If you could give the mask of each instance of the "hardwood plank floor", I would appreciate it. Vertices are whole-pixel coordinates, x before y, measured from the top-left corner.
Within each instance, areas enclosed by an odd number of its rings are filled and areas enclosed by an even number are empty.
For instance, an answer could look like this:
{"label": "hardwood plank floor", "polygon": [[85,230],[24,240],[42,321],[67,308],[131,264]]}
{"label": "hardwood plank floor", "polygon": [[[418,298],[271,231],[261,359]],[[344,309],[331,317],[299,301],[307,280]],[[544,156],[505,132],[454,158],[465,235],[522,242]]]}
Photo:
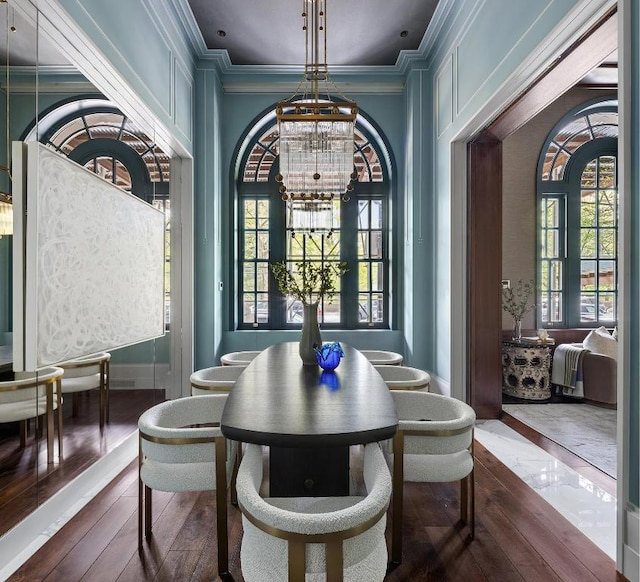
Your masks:
{"label": "hardwood plank floor", "polygon": [[[520,581],[613,582],[618,580],[614,562],[482,446],[476,442],[476,539],[468,541],[468,529],[459,523],[459,484],[405,484],[405,527],[403,563],[388,573],[386,582],[412,581]],[[213,492],[171,494],[154,492],[154,533],[140,557],[137,552],[137,461],[128,467],[10,578],[10,582],[47,580],[118,582],[152,580],[193,581],[216,580],[215,496]],[[230,580],[243,581],[240,564],[241,516],[237,509],[229,505]]]}

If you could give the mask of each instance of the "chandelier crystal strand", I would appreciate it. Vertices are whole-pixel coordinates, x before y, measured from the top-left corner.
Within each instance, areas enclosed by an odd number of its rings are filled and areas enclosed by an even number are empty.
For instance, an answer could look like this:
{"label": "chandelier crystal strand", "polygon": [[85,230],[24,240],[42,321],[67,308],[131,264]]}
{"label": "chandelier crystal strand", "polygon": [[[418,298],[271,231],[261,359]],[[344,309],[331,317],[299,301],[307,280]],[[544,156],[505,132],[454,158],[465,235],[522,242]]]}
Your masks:
{"label": "chandelier crystal strand", "polygon": [[[326,0],[304,0],[302,13],[305,36],[305,70],[303,82],[305,89],[300,100],[292,99],[278,103],[276,111],[278,121],[280,148],[279,154],[280,170],[277,179],[281,182],[280,191],[287,206],[287,225],[293,232],[314,233],[330,233],[336,228],[335,207],[332,200],[348,199],[347,192],[352,188],[351,181],[354,177],[354,127],[357,114],[357,103],[347,100],[337,103],[331,101],[328,82],[326,23]],[[327,88],[326,95],[320,96],[319,81],[324,81]]]}

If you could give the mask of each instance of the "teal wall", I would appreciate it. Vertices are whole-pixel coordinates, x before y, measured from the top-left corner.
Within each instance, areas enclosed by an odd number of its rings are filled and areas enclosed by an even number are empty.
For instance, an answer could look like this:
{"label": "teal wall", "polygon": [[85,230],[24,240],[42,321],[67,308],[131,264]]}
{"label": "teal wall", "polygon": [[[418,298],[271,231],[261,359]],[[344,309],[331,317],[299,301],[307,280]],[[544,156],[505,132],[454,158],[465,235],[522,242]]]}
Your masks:
{"label": "teal wall", "polygon": [[[422,231],[432,230],[432,255],[425,265],[431,269],[429,285],[436,290],[427,312],[436,319],[429,325],[424,316],[414,319],[414,330],[426,324],[432,337],[437,337],[433,355],[433,371],[447,382],[451,377],[451,347],[453,341],[464,341],[463,338],[452,338],[452,310],[460,307],[451,304],[452,256],[452,234],[451,153],[452,143],[535,48],[542,44],[547,36],[578,2],[574,0],[548,0],[537,2],[525,0],[462,0],[454,2],[442,2],[434,19],[438,26],[428,48],[426,86],[423,91],[422,108],[409,104],[414,116],[424,114],[427,121],[422,124],[433,136],[433,149],[423,178],[430,181],[426,198],[431,214]],[[413,296],[418,298],[428,291],[423,280],[414,283]],[[418,233],[414,232],[411,241],[416,256],[421,256]],[[414,332],[414,350],[420,349],[420,332]],[[414,181],[420,172],[414,167]],[[414,198],[414,209],[420,202]],[[429,103],[433,97],[433,108]]]}
{"label": "teal wall", "polygon": [[155,115],[171,132],[188,153],[193,151],[194,57],[186,32],[182,28],[173,3],[169,0],[110,0],[56,0],[91,39],[102,53]]}

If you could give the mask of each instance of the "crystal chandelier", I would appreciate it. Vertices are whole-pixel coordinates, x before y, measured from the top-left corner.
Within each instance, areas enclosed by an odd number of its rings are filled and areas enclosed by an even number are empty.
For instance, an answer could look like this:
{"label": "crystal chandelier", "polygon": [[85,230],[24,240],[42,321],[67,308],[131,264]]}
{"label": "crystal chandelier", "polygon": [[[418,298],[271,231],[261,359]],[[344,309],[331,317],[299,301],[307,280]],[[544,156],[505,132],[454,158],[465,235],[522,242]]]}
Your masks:
{"label": "crystal chandelier", "polygon": [[357,114],[357,104],[352,101],[331,102],[329,85],[344,99],[329,77],[327,62],[326,21],[326,0],[303,0],[303,29],[305,33],[305,70],[303,79],[294,97],[278,103],[276,110],[279,133],[279,172],[276,178],[280,183],[280,193],[287,206],[287,227],[293,232],[331,234],[336,226],[334,201],[349,200],[349,193],[353,188],[352,182],[357,176],[354,170],[354,127]]}

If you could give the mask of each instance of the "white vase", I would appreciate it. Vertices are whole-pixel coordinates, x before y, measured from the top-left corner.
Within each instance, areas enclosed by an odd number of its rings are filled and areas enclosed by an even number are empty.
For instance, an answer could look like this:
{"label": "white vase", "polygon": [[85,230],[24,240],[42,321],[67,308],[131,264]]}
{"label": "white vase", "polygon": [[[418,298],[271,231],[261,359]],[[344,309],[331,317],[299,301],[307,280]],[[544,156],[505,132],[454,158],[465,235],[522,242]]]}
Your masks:
{"label": "white vase", "polygon": [[305,366],[317,366],[318,364],[314,347],[320,347],[322,343],[318,322],[318,303],[303,304],[304,314],[303,318],[302,335],[299,346],[299,354]]}

